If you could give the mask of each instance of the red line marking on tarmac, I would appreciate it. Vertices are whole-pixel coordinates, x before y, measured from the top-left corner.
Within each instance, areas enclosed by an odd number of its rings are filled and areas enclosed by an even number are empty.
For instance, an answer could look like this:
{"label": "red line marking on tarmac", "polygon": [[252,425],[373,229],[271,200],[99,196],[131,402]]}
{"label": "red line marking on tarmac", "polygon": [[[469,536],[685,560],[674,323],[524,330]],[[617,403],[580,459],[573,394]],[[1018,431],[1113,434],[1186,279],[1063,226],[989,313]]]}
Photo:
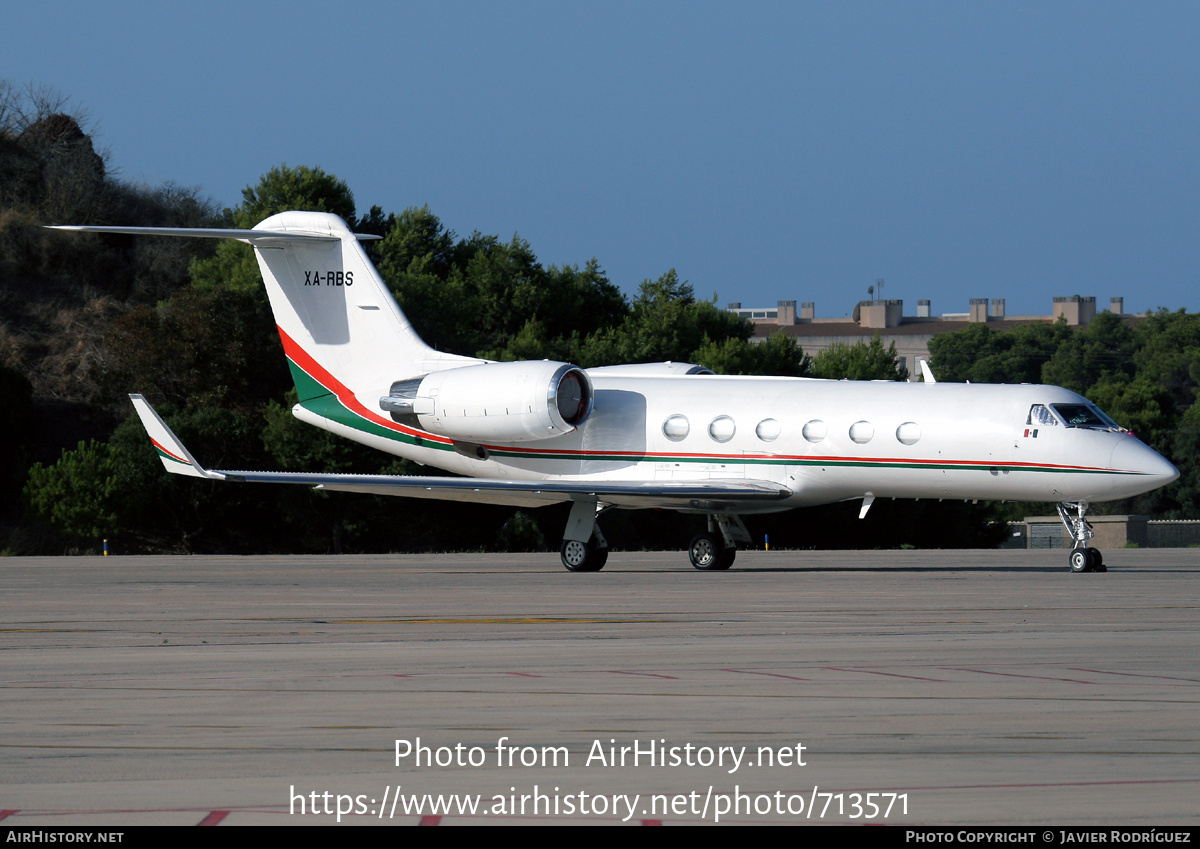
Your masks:
{"label": "red line marking on tarmac", "polygon": [[1184,681],[1194,683],[1200,683],[1200,679],[1195,679],[1177,676],[1154,675],[1123,672],[1118,672],[1081,668],[1069,668],[1075,671],[1080,671],[1093,672],[1101,674],[1145,678],[1149,678]]}
{"label": "red line marking on tarmac", "polygon": [[639,823],[643,826],[662,826],[662,819],[642,819]]}
{"label": "red line marking on tarmac", "polygon": [[437,826],[440,824],[442,817],[438,815],[425,815],[420,818],[417,826]]}
{"label": "red line marking on tarmac", "polygon": [[626,671],[618,670],[610,670],[608,671],[614,674],[618,674],[636,676],[651,677],[672,680],[678,680],[677,676],[673,676],[651,673]]}
{"label": "red line marking on tarmac", "polygon": [[8,809],[4,810],[0,810],[0,821],[14,814],[18,813],[19,809],[13,809],[9,810]]}
{"label": "red line marking on tarmac", "polygon": [[724,671],[744,674],[759,675],[801,681],[810,681],[811,679],[777,673],[765,672],[727,668],[720,671]]}
{"label": "red line marking on tarmac", "polygon": [[521,677],[529,677],[540,678],[545,676],[530,673],[514,672],[508,672],[503,674]]}
{"label": "red line marking on tarmac", "polygon": [[[1050,782],[956,785],[906,786],[872,788],[872,792],[898,790],[908,792],[920,790],[961,790],[1033,788],[1043,787],[1049,788],[1087,787],[1134,785],[1150,785],[1200,782],[1200,778],[1122,780],[1098,781]],[[854,790],[829,788],[831,792],[857,792],[863,788]],[[801,790],[784,792],[803,792]]]}
{"label": "red line marking on tarmac", "polygon": [[1072,683],[1091,684],[1095,684],[1098,682],[1075,679],[1013,673],[1006,673],[968,668],[952,667],[938,667],[944,669],[958,671],[966,671],[997,676],[1025,678],[1040,680],[1060,681]]}
{"label": "red line marking on tarmac", "polygon": [[197,825],[200,826],[216,826],[221,822],[229,815],[230,811],[226,810],[210,811]]}
{"label": "red line marking on tarmac", "polygon": [[893,673],[867,669],[854,668],[832,667],[827,666],[820,668],[836,671],[859,672],[867,674],[872,674],[916,680],[939,682],[945,682],[945,679],[937,679]]}

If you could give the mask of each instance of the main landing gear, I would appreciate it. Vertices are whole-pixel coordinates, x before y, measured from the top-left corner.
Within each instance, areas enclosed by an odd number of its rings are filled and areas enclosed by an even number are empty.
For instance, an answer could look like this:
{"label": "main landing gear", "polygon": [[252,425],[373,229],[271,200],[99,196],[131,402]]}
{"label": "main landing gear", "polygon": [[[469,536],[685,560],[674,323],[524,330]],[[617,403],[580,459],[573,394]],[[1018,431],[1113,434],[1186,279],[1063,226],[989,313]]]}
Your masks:
{"label": "main landing gear", "polygon": [[730,568],[735,558],[737,548],[725,548],[723,539],[718,535],[707,532],[696,535],[691,541],[688,551],[689,558],[692,564],[696,569],[706,571],[723,571]]}
{"label": "main landing gear", "polygon": [[1088,502],[1060,502],[1057,506],[1059,516],[1073,541],[1073,546],[1069,556],[1070,570],[1077,573],[1090,572],[1106,572],[1102,554],[1098,549],[1088,546],[1089,541],[1095,535],[1085,518]]}
{"label": "main landing gear", "polygon": [[[567,570],[574,572],[598,572],[606,563],[609,551],[607,543],[597,523],[597,517],[609,507],[591,500],[573,502],[560,552],[562,563]],[[727,571],[734,562],[738,543],[752,544],[752,539],[739,516],[729,514],[708,514],[708,530],[695,536],[688,547],[689,562],[697,569],[704,571]]]}
{"label": "main landing gear", "polygon": [[727,571],[732,565],[736,555],[738,542],[751,544],[752,540],[739,516],[727,514],[709,514],[708,519],[708,530],[695,536],[689,545],[688,552],[691,563],[696,569],[704,571]]}
{"label": "main landing gear", "polygon": [[609,549],[594,538],[586,542],[565,539],[559,552],[564,565],[569,571],[580,572],[591,572],[600,571],[606,563]]}
{"label": "main landing gear", "polygon": [[597,517],[607,508],[594,501],[575,501],[572,506],[560,552],[562,563],[567,570],[574,572],[596,572],[601,570],[606,563],[609,551],[607,543],[596,521]]}

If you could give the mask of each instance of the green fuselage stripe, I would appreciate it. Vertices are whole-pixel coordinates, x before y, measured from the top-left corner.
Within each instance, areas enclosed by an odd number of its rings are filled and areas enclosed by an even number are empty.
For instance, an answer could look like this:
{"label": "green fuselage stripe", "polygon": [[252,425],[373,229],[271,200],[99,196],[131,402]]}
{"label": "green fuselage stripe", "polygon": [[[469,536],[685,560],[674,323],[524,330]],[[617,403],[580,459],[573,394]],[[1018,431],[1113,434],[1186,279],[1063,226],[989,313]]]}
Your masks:
{"label": "green fuselage stripe", "polygon": [[287,361],[298,393],[298,399],[302,403],[330,394],[330,391],[289,358]]}

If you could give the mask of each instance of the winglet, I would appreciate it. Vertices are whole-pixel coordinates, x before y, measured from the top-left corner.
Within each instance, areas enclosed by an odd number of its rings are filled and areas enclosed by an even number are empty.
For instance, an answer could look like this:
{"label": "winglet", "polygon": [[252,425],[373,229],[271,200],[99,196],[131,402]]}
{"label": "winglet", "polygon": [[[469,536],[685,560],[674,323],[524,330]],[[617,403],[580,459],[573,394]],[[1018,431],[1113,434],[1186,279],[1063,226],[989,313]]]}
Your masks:
{"label": "winglet", "polygon": [[224,475],[208,471],[198,464],[186,448],[154,410],[141,394],[130,394],[130,398],[141,421],[156,451],[166,470],[172,473],[201,478],[223,480]]}
{"label": "winglet", "polygon": [[919,366],[925,383],[936,383],[936,380],[929,366],[928,361],[920,357],[917,361]]}

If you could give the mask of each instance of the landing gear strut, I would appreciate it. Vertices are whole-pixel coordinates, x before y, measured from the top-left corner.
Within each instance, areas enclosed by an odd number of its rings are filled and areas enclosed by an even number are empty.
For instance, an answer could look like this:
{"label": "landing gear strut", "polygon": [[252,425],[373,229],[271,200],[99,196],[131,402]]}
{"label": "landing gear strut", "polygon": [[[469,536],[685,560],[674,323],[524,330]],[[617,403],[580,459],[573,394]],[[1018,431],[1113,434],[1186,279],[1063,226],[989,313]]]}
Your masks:
{"label": "landing gear strut", "polygon": [[[597,572],[606,564],[609,548],[596,519],[611,506],[591,499],[573,501],[560,552],[562,563],[567,570],[574,572]],[[688,549],[689,559],[696,569],[704,571],[725,571],[733,565],[739,543],[752,544],[752,539],[739,516],[732,514],[708,514],[708,530],[694,537]]]}
{"label": "landing gear strut", "polygon": [[1073,545],[1069,558],[1071,571],[1076,573],[1091,572],[1106,572],[1102,554],[1098,549],[1088,546],[1088,541],[1094,537],[1094,533],[1084,517],[1088,508],[1088,502],[1060,502],[1057,506],[1059,516],[1073,541]]}
{"label": "landing gear strut", "polygon": [[708,519],[708,530],[695,536],[689,545],[688,552],[691,563],[696,569],[704,571],[727,571],[732,565],[736,555],[738,542],[752,544],[752,539],[739,516],[728,514],[709,514]]}
{"label": "landing gear strut", "polygon": [[595,519],[608,507],[595,501],[575,501],[572,506],[560,553],[562,563],[567,570],[574,572],[596,572],[601,570],[606,563],[609,551],[606,541]]}

